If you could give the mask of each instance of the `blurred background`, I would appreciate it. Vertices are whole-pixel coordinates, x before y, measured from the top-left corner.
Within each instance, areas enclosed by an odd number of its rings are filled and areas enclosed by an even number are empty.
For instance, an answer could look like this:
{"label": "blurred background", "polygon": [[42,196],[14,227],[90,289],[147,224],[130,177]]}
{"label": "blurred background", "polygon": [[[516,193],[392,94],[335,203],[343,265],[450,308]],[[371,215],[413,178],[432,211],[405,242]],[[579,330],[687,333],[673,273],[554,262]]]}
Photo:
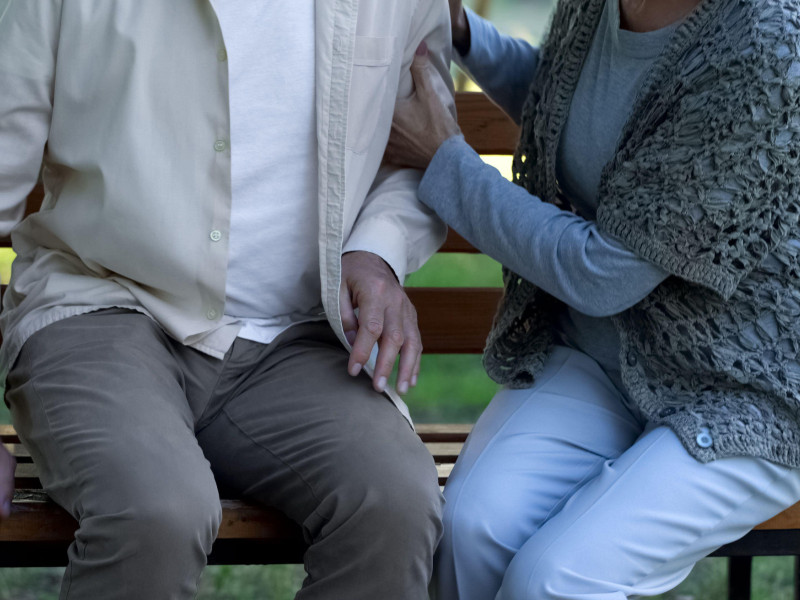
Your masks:
{"label": "blurred background", "polygon": [[[498,387],[484,373],[477,355],[424,355],[419,385],[406,398],[416,422],[470,423],[475,421]],[[274,566],[210,566],[204,574],[198,599],[205,600],[291,600],[302,584],[304,573],[300,565],[278,565]],[[442,254],[436,256],[419,271],[410,275],[406,283],[410,286],[501,286],[500,265],[483,255]],[[487,17],[503,32],[538,44],[546,29],[555,0],[465,0],[465,4]],[[0,600],[56,600],[63,569],[0,569]],[[664,600],[724,600],[726,596],[726,562],[722,559],[707,559],[700,562],[688,579],[676,590],[658,597]],[[792,557],[755,558],[753,600],[792,600]],[[0,249],[0,277],[5,284],[8,280],[13,254],[10,250]],[[508,177],[510,173],[510,157],[487,156],[483,159]],[[458,89],[477,90],[454,66],[453,73]],[[0,423],[10,422],[6,407],[0,402]]]}

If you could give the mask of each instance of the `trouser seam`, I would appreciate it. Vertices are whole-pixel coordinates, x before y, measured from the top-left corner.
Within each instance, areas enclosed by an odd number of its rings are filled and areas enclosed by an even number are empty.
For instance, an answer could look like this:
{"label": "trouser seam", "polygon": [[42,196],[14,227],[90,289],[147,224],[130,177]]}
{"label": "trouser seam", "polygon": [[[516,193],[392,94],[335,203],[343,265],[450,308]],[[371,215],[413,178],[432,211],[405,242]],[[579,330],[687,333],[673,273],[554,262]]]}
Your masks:
{"label": "trouser seam", "polygon": [[[669,559],[665,559],[661,564],[661,566],[670,562],[680,555],[685,549],[706,536],[710,533],[717,530],[720,526],[733,516],[741,507],[752,499],[756,497],[756,492],[751,492],[745,499],[738,503],[728,511],[725,515],[721,517],[711,526],[705,528],[694,537],[691,541],[685,544],[672,555]],[[771,489],[779,478],[779,473],[773,474],[767,487]],[[709,554],[720,547],[721,545],[710,550]],[[652,574],[657,569],[653,569],[648,575]],[[639,579],[639,584],[645,579]],[[756,522],[753,526],[758,524]]]}
{"label": "trouser seam", "polygon": [[[554,539],[544,548],[539,552],[539,556],[535,562],[530,567],[530,573],[525,587],[526,591],[530,589],[532,579],[533,579],[535,569],[541,561],[543,556],[547,553],[547,550],[558,540]],[[592,503],[590,506],[570,521],[570,527],[574,527],[577,522],[584,517],[589,509],[593,507],[596,503]],[[619,483],[619,479],[617,479],[607,488],[603,492],[603,497],[607,494]],[[639,459],[652,450],[654,444],[652,444],[640,455]],[[666,432],[662,432],[659,437],[663,437]]]}
{"label": "trouser seam", "polygon": [[[53,428],[49,414],[41,395],[38,390],[33,375],[33,368],[31,360],[30,351],[27,350],[25,358],[28,369],[28,382],[44,417],[48,430],[48,438],[52,440],[54,446],[61,456],[68,456],[63,450],[57,436],[53,435]],[[74,561],[69,561],[68,567],[65,573],[67,582],[64,598],[68,598],[70,592],[72,580],[72,573],[74,565]],[[71,457],[66,462],[72,475],[76,480],[81,482],[78,487],[82,488],[85,487],[85,482],[81,476],[77,475]],[[81,560],[86,560],[86,549],[87,543],[78,544],[78,538],[75,534],[73,537],[76,547],[80,547]],[[75,509],[80,516],[83,511],[76,506]],[[79,498],[76,498],[76,504],[80,504]],[[45,492],[47,492],[43,481],[42,484]],[[79,528],[81,519],[79,518]]]}
{"label": "trouser seam", "polygon": [[[498,429],[489,442],[481,451],[474,461],[461,484],[463,488],[474,473],[478,464],[482,458],[486,456],[488,450],[500,436],[514,416],[531,400],[529,396],[509,415]],[[455,542],[456,528],[451,529],[451,537],[453,541],[453,554],[454,578],[458,594],[458,580],[457,565],[461,562],[455,559],[456,549],[460,546]],[[571,358],[567,357],[554,373],[545,380],[541,382],[541,388],[554,378],[562,371]],[[462,492],[459,493],[453,506],[453,513],[456,512],[462,497]]]}
{"label": "trouser seam", "polygon": [[[254,445],[266,452],[277,460],[293,473],[307,488],[313,499],[318,506],[321,502],[311,485],[304,476],[285,460],[273,451],[257,440],[242,428],[231,416],[226,408],[223,408],[221,412],[231,424],[237,430],[248,440]],[[324,516],[319,513],[316,506],[312,509],[312,513],[324,520],[328,521],[329,517]]]}

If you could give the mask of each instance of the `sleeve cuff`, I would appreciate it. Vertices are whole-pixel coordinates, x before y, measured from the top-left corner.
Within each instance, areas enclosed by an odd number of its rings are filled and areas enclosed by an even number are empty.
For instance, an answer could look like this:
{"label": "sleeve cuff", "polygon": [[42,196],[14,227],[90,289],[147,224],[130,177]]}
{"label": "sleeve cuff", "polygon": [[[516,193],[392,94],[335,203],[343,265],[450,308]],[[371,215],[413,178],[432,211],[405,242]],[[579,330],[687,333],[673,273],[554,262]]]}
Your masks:
{"label": "sleeve cuff", "polygon": [[453,198],[455,190],[460,187],[457,179],[460,171],[459,164],[474,158],[482,162],[480,157],[461,135],[457,135],[450,138],[441,145],[434,156],[424,174],[418,190],[418,197],[420,201],[440,214],[441,202]]}
{"label": "sleeve cuff", "polygon": [[393,270],[398,280],[402,285],[407,274],[408,263],[407,258],[407,245],[403,231],[388,221],[378,218],[370,218],[363,222],[359,222],[342,248],[342,254],[357,251],[366,251],[381,257]]}

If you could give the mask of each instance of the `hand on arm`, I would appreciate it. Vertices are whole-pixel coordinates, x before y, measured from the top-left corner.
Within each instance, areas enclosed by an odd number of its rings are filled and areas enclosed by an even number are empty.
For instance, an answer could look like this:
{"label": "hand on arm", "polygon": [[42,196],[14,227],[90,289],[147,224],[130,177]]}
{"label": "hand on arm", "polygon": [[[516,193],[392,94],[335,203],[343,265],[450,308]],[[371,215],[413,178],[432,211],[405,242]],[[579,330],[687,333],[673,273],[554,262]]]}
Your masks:
{"label": "hand on arm", "polygon": [[378,256],[369,252],[355,251],[342,255],[342,282],[340,290],[341,315],[345,333],[352,348],[347,372],[356,377],[368,360],[374,345],[378,343],[378,353],[373,380],[374,390],[384,392],[398,354],[400,358],[397,381],[397,389],[401,394],[407,392],[410,386],[415,386],[419,372],[422,347],[415,310],[389,265]]}
{"label": "hand on arm", "polygon": [[596,317],[613,315],[635,304],[652,291],[669,273],[640,258],[618,241],[599,230],[594,222],[540,200],[521,187],[507,180],[494,168],[484,163],[476,153],[460,139],[451,139],[437,153],[419,188],[419,197],[453,228],[484,253],[496,259],[511,270],[582,313]]}
{"label": "hand on arm", "polygon": [[427,48],[424,43],[418,49],[411,67],[415,90],[411,97],[397,102],[390,137],[385,154],[385,162],[399,166],[426,169],[439,147],[448,139],[461,133],[457,122],[436,91],[437,79],[441,77],[430,62]]}

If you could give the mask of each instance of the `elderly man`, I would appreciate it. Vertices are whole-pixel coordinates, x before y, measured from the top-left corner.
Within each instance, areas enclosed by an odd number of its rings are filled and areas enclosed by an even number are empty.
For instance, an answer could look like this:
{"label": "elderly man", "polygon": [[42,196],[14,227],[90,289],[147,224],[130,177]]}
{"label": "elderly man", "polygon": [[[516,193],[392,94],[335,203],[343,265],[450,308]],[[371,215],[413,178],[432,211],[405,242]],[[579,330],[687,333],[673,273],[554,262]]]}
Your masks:
{"label": "elderly man", "polygon": [[221,518],[217,486],[279,508],[301,525],[310,545],[305,559],[308,577],[298,599],[423,599],[440,530],[440,497],[433,462],[409,425],[407,409],[386,383],[399,354],[398,391],[415,384],[421,348],[414,311],[400,285],[406,273],[420,266],[442,242],[444,226],[415,200],[418,172],[380,168],[395,101],[413,92],[408,66],[424,40],[444,74],[450,45],[447,3],[443,0],[283,0],[268,3],[235,0],[0,0],[0,218],[8,231],[20,218],[25,197],[41,172],[46,192],[43,209],[17,226],[12,239],[18,256],[4,301],[0,375],[18,432],[39,466],[43,487],[80,522],[62,587],[62,598],[192,598]]}

